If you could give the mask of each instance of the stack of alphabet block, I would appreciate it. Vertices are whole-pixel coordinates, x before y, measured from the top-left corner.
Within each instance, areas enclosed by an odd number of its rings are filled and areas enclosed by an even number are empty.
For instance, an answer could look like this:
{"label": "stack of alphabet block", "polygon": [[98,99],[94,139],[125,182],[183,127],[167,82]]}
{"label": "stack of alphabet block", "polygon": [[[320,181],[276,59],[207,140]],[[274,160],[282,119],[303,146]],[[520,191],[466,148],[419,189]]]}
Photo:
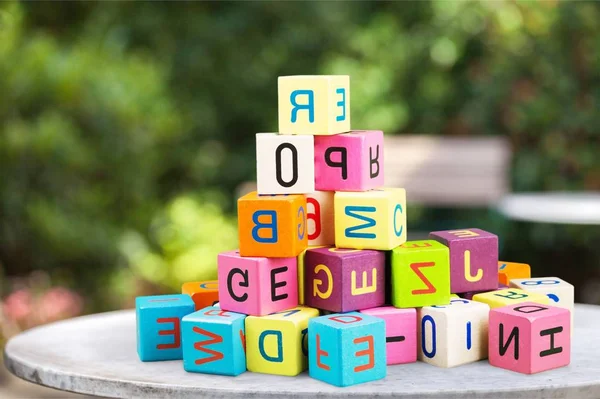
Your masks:
{"label": "stack of alphabet block", "polygon": [[422,361],[441,367],[452,367],[488,358],[491,365],[525,373],[533,373],[569,364],[573,301],[573,286],[555,277],[531,278],[528,264],[498,262],[498,236],[476,228],[432,232],[427,240],[406,242],[406,190],[383,187],[383,159],[384,139],[382,131],[350,131],[349,76],[292,76],[279,78],[279,133],[257,133],[257,191],[238,199],[239,249],[218,255],[218,281],[184,283],[181,294],[137,298],[138,351],[141,361],[182,359],[185,371],[236,376],[246,371],[294,376],[308,369],[311,377],[342,387],[386,377],[387,366]]}

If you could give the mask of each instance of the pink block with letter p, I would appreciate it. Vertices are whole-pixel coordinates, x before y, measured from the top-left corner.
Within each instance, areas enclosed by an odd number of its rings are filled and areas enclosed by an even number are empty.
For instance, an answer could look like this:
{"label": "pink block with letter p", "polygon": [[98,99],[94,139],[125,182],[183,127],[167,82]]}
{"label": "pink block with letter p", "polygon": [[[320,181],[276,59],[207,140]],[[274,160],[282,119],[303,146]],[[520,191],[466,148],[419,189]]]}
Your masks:
{"label": "pink block with letter p", "polygon": [[382,187],[384,183],[383,163],[384,137],[382,131],[352,131],[347,133],[330,136],[315,136],[315,147],[314,151],[315,161],[315,189],[325,191],[364,191]]}
{"label": "pink block with letter p", "polygon": [[386,327],[386,341],[387,365],[400,364],[416,362],[417,358],[417,313],[415,308],[411,308],[401,309],[390,306],[381,307],[362,310],[359,312],[384,319]]}

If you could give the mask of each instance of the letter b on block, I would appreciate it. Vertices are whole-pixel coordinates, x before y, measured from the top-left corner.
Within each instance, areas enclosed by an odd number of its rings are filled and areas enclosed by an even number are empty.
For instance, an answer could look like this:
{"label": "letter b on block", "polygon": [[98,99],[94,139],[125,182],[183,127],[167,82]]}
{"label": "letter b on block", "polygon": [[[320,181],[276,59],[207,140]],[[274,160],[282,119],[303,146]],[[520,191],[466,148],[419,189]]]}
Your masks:
{"label": "letter b on block", "polygon": [[350,80],[348,76],[321,75],[323,76],[289,76],[279,77],[278,82],[279,134],[287,134],[330,135],[350,131]]}

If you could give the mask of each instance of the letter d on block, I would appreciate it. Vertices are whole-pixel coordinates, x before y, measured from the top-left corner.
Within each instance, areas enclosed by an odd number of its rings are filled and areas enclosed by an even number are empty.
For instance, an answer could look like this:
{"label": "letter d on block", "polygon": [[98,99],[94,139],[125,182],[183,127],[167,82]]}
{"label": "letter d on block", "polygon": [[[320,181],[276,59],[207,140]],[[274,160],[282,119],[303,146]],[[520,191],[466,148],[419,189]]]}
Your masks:
{"label": "letter d on block", "polygon": [[[265,330],[260,334],[258,342],[260,355],[266,360],[270,362],[283,362],[283,351],[282,332],[275,330]],[[265,341],[268,336],[273,336],[276,340],[276,344],[277,352],[275,356],[272,356],[266,353],[265,346]]]}

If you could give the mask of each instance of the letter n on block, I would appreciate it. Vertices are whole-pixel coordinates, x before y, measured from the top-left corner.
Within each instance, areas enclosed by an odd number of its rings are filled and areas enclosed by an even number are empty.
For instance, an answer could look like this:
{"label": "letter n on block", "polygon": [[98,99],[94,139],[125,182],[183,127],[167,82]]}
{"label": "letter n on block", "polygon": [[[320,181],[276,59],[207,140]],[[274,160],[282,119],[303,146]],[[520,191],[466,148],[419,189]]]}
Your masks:
{"label": "letter n on block", "polygon": [[186,371],[213,374],[236,376],[246,371],[245,336],[245,327],[244,323],[245,315],[237,313],[225,311],[213,306],[199,310],[186,316],[182,319],[183,366]]}
{"label": "letter n on block", "polygon": [[385,323],[383,319],[355,312],[340,314],[335,314],[314,318],[309,321],[308,335],[309,345],[309,375],[313,378],[338,386],[343,387],[384,378],[386,374],[386,352]]}
{"label": "letter n on block", "polygon": [[491,365],[526,374],[532,374],[568,365],[570,361],[571,345],[570,320],[570,310],[532,302],[525,302],[517,304],[491,309],[489,317],[489,361]]}

